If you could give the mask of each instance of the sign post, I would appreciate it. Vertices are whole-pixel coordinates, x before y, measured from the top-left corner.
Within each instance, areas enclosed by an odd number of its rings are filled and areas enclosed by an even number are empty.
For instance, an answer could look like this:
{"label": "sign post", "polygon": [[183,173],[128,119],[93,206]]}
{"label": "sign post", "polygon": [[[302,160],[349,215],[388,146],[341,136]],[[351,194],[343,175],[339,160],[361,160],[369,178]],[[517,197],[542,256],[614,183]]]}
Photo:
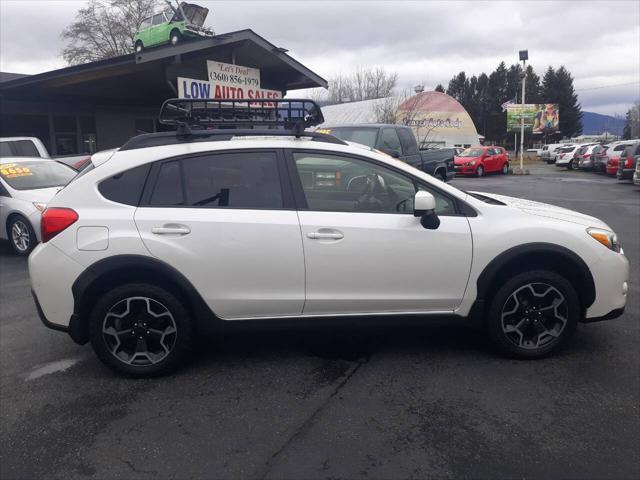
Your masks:
{"label": "sign post", "polygon": [[[521,50],[519,53],[519,59],[523,61],[522,80],[522,92],[521,101],[522,107],[524,110],[525,98],[526,71],[526,61],[528,58],[528,50]],[[523,164],[524,146],[524,114],[521,118],[521,127],[520,131],[521,135],[520,140],[520,173],[524,172]]]}

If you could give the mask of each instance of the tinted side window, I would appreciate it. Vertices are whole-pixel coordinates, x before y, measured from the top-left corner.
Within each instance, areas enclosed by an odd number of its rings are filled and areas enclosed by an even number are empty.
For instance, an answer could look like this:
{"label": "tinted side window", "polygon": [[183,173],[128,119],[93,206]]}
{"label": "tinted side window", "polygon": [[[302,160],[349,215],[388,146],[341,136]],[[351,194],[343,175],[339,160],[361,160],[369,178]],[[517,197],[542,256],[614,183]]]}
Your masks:
{"label": "tinted side window", "polygon": [[379,143],[379,147],[398,151],[402,156],[402,151],[399,138],[395,128],[384,128],[381,133],[381,137]]}
{"label": "tinted side window", "polygon": [[418,150],[416,141],[413,133],[410,129],[406,128],[400,128],[397,130],[401,141],[405,155],[413,155],[418,154]]}
{"label": "tinted side window", "polygon": [[10,143],[11,142],[0,142],[0,157],[10,157],[15,156],[11,148]]}
{"label": "tinted side window", "polygon": [[161,164],[157,179],[150,199],[150,203],[155,206],[179,206],[184,205],[184,198],[180,165],[179,161],[175,160]]}
{"label": "tinted side window", "polygon": [[101,194],[106,198],[112,201],[119,203],[135,206],[139,204],[140,199],[148,173],[150,169],[150,165],[143,165],[118,174],[101,182],[98,187]]}
{"label": "tinted side window", "polygon": [[33,157],[40,157],[40,154],[37,149],[33,142],[26,140],[23,140],[14,142],[14,147],[18,156]]}
{"label": "tinted side window", "polygon": [[186,206],[216,208],[245,208],[278,209],[283,207],[283,200],[276,154],[272,152],[240,152],[214,154],[183,159],[162,164],[149,204],[156,206]]}
{"label": "tinted side window", "polygon": [[8,191],[1,182],[0,185],[0,197],[9,197],[10,199],[11,195],[8,192]]}

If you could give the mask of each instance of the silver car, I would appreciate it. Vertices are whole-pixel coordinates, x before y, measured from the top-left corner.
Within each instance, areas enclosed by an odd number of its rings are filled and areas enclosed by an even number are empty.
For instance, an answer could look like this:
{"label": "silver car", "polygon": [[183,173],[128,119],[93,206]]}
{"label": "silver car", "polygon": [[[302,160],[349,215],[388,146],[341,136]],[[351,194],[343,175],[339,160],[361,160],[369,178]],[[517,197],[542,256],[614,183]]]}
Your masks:
{"label": "silver car", "polygon": [[28,255],[40,240],[40,222],[41,214],[55,194],[77,174],[75,170],[59,162],[48,159],[42,159],[31,157],[12,157],[10,158],[0,158],[0,239],[8,239],[13,250],[19,255]]}

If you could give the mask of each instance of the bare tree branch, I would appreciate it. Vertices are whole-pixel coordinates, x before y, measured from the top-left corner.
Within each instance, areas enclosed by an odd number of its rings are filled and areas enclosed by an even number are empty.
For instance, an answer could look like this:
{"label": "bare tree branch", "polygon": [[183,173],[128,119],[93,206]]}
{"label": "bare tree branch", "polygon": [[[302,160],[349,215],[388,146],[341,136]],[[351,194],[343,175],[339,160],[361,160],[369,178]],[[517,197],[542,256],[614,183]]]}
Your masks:
{"label": "bare tree branch", "polygon": [[134,36],[142,20],[151,15],[160,4],[158,0],[111,0],[107,6],[102,0],[89,0],[84,8],[79,10],[74,21],[62,32],[61,36],[67,43],[62,52],[63,58],[70,64],[79,64],[113,57],[131,53]]}

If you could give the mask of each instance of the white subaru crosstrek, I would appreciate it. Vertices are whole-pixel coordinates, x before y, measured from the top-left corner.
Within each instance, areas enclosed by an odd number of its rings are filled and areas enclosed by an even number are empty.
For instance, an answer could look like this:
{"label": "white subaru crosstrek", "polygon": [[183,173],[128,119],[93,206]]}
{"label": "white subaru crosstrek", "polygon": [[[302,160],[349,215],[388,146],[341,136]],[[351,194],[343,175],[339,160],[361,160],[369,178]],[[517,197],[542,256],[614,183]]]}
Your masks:
{"label": "white subaru crosstrek", "polygon": [[498,348],[515,357],[534,358],[550,354],[566,342],[578,324],[621,316],[627,299],[628,263],[612,228],[596,218],[555,206],[492,194],[463,192],[387,155],[319,133],[265,135],[255,131],[203,130],[184,135],[168,132],[135,137],[117,151],[95,154],[89,167],[50,201],[42,217],[42,242],[28,258],[32,286],[40,317],[48,327],[68,332],[80,345],[90,341],[102,362],[129,375],[155,375],[171,369],[189,352],[196,336],[220,324],[250,320],[418,315],[425,319],[446,316],[481,322]]}

